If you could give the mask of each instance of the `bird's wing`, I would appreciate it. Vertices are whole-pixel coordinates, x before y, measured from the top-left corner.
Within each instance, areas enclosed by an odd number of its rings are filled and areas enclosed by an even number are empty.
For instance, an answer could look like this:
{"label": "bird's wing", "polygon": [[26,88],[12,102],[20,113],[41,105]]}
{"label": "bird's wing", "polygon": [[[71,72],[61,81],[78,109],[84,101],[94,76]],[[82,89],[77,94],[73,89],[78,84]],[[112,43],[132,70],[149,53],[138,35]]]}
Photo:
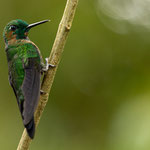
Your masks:
{"label": "bird's wing", "polygon": [[28,52],[27,58],[25,58],[24,65],[24,70],[25,74],[22,86],[22,91],[24,96],[23,111],[22,113],[24,125],[28,124],[31,120],[34,114],[34,112],[38,103],[39,96],[40,92],[40,79],[41,75],[40,70],[40,57],[36,49],[36,47],[30,47],[33,48],[29,51]]}

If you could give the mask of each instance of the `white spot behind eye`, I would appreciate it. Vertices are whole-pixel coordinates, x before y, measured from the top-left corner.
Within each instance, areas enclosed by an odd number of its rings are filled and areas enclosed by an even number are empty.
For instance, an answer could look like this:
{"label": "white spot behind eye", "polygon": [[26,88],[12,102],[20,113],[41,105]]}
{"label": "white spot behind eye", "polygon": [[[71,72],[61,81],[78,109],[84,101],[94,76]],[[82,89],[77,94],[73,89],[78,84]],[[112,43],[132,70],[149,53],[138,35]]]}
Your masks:
{"label": "white spot behind eye", "polygon": [[13,25],[12,24],[9,28],[9,30],[14,31],[17,29],[17,26]]}

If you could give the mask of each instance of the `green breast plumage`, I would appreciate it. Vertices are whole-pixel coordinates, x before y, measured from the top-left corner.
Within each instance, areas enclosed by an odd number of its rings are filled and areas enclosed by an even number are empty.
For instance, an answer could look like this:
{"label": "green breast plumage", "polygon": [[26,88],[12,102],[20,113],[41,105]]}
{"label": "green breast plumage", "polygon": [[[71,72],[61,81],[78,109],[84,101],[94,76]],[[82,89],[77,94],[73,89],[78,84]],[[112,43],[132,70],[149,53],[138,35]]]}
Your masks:
{"label": "green breast plumage", "polygon": [[28,59],[31,58],[35,60],[33,61],[37,61],[33,63],[38,64],[34,66],[35,68],[39,66],[41,62],[40,54],[39,53],[35,45],[34,45],[30,42],[22,43],[22,42],[15,45],[12,45],[8,47],[6,52],[7,54],[8,63],[9,69],[9,73],[10,81],[15,90],[17,97],[19,101],[24,100],[24,96],[21,88],[24,80],[25,74],[25,72],[24,67],[30,65],[27,63],[29,63]]}

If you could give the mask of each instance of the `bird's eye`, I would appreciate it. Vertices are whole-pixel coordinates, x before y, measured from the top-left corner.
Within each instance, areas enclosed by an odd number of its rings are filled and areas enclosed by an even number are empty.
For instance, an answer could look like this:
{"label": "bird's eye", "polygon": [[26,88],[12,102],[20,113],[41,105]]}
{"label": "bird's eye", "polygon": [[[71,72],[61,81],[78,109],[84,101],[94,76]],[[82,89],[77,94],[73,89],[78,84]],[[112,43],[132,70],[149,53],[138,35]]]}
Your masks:
{"label": "bird's eye", "polygon": [[13,25],[12,25],[8,28],[12,31],[15,31],[17,28],[17,26]]}

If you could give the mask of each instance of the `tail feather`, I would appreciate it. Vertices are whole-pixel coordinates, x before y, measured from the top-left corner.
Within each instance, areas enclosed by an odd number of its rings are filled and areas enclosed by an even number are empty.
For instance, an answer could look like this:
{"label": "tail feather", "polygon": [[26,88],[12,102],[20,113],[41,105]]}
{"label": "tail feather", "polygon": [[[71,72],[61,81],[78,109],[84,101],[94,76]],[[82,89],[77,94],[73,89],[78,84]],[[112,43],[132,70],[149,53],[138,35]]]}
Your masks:
{"label": "tail feather", "polygon": [[35,132],[35,128],[34,117],[33,117],[30,122],[26,125],[25,126],[27,132],[30,138],[33,139],[34,137]]}

